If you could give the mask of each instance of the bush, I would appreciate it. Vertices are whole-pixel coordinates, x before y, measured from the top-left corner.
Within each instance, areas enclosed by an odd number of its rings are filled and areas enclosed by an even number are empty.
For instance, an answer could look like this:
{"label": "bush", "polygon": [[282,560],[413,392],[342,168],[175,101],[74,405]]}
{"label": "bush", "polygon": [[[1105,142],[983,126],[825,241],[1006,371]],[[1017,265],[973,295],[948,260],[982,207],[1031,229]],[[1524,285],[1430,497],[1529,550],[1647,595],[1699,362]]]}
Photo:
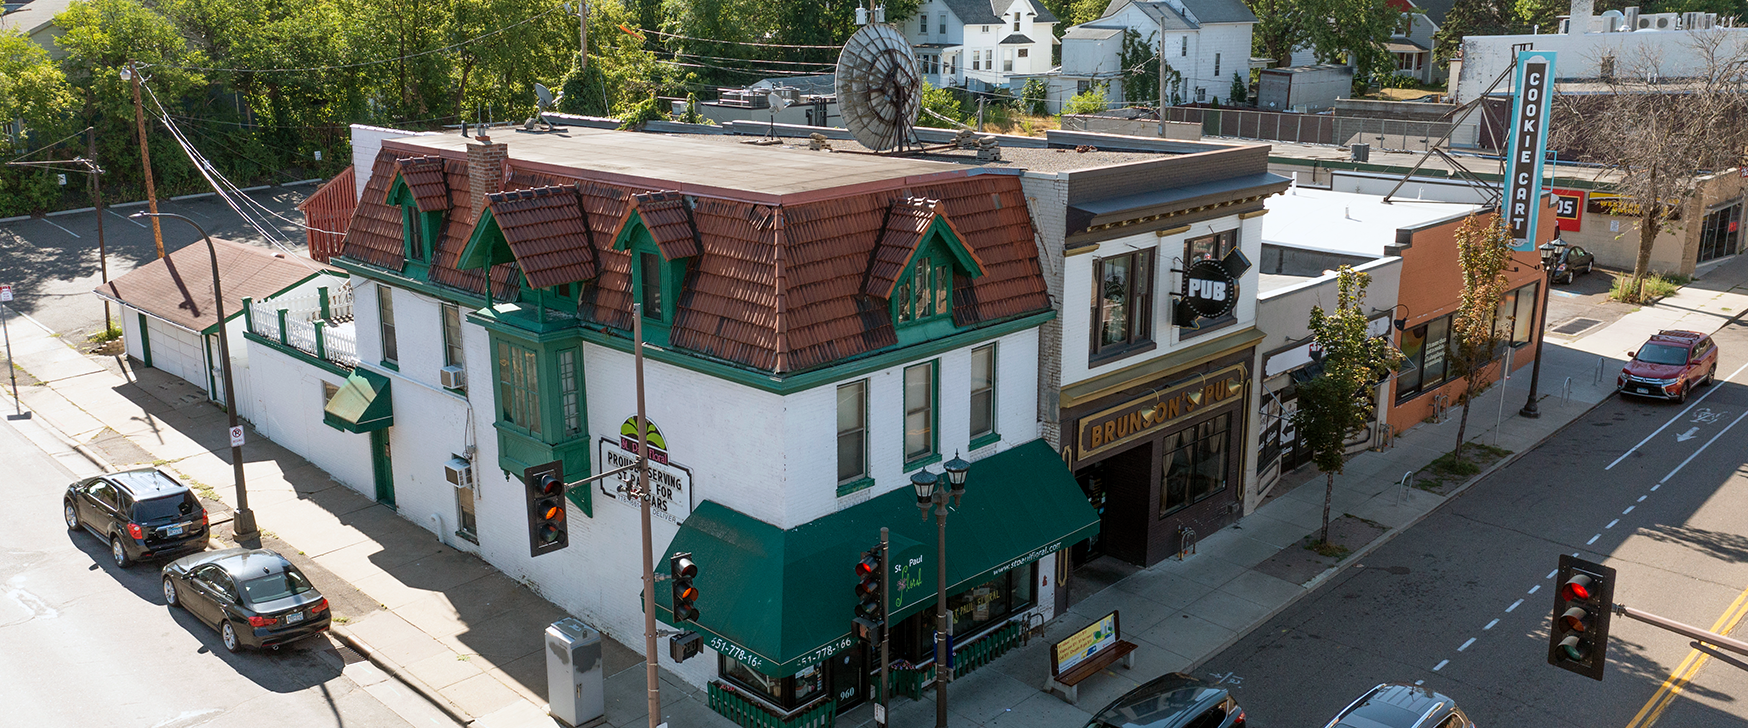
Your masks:
{"label": "bush", "polygon": [[[958,128],[962,126],[966,116],[958,99],[950,89],[934,87],[925,80],[922,87],[921,98],[921,107],[924,111],[918,113],[916,126],[935,128]],[[951,119],[950,123],[934,115]]]}
{"label": "bush", "polygon": [[1048,86],[1041,78],[1033,78],[1028,80],[1021,92],[1019,101],[1022,110],[1029,114],[1037,116],[1043,116],[1048,114]]}
{"label": "bush", "polygon": [[1665,297],[1672,295],[1692,279],[1678,274],[1664,274],[1655,273],[1645,276],[1642,288],[1636,286],[1634,277],[1629,273],[1614,277],[1609,295],[1609,299],[1628,303],[1648,304]]}
{"label": "bush", "polygon": [[1104,112],[1107,108],[1106,86],[1102,83],[1093,85],[1087,91],[1076,95],[1067,101],[1064,105],[1061,113],[1065,115],[1076,114],[1096,114]]}
{"label": "bush", "polygon": [[619,129],[624,130],[630,130],[639,129],[643,123],[654,120],[668,120],[668,115],[663,108],[664,103],[653,94],[642,101],[631,106],[618,115],[622,123]]}

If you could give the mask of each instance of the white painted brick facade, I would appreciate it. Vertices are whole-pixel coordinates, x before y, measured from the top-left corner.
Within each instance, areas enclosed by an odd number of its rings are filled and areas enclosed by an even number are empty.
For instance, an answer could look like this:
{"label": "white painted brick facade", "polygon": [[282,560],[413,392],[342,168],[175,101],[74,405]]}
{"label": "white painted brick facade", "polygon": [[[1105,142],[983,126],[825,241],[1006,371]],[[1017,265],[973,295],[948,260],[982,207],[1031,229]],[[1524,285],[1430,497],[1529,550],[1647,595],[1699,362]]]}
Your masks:
{"label": "white painted brick facade", "polygon": [[[248,419],[259,434],[304,457],[338,482],[368,497],[375,497],[367,435],[343,432],[323,423],[323,381],[338,387],[344,384],[344,377],[304,362],[265,344],[250,341],[246,343],[249,352],[248,366],[232,374],[247,376],[247,387],[238,375],[239,409],[246,399],[253,414]],[[240,336],[232,345],[245,345]]]}

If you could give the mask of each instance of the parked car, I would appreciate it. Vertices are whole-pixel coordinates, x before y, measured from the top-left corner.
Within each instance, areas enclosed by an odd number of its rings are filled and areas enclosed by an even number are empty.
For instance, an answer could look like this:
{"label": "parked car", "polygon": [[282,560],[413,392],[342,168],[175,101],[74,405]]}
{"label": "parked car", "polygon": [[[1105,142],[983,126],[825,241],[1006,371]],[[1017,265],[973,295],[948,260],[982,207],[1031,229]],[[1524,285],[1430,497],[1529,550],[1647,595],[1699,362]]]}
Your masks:
{"label": "parked car", "polygon": [[1141,685],[1115,700],[1094,716],[1086,728],[1242,728],[1245,724],[1245,713],[1225,688],[1183,673],[1169,673]]}
{"label": "parked car", "polygon": [[1475,724],[1449,697],[1420,686],[1401,683],[1385,683],[1372,688],[1339,713],[1325,728],[1474,728]]}
{"label": "parked car", "polygon": [[1571,284],[1576,274],[1588,274],[1593,271],[1595,256],[1579,246],[1567,246],[1555,262],[1551,278],[1556,282]]}
{"label": "parked car", "polygon": [[82,528],[108,541],[112,559],[117,566],[125,568],[142,559],[205,549],[209,542],[208,513],[189,488],[157,469],[147,468],[86,479],[69,484],[63,500],[63,516],[69,530],[77,531]]}
{"label": "parked car", "polygon": [[1696,388],[1710,385],[1714,381],[1718,358],[1718,347],[1709,336],[1692,331],[1666,330],[1654,335],[1636,351],[1628,352],[1630,359],[1617,378],[1617,391],[1626,394],[1685,402],[1690,393]]}
{"label": "parked car", "polygon": [[186,556],[165,565],[161,570],[163,594],[168,605],[179,606],[219,630],[225,648],[236,653],[245,647],[276,649],[285,644],[321,633],[330,627],[329,603],[296,567],[272,550],[234,548]]}

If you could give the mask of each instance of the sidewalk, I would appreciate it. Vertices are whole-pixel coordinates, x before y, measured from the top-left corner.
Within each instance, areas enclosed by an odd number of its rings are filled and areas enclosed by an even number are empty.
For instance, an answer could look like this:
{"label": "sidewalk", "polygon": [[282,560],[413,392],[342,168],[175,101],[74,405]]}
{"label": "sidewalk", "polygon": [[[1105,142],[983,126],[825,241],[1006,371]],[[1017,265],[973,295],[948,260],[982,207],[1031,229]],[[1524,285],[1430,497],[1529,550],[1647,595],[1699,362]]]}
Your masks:
{"label": "sidewalk", "polygon": [[[1418,471],[1454,445],[1459,410],[1442,422],[1417,426],[1382,451],[1355,455],[1335,481],[1331,539],[1353,549],[1340,563],[1301,547],[1322,524],[1322,477],[1283,482],[1260,508],[1198,543],[1195,555],[1145,569],[1097,564],[1077,574],[1076,592],[1091,591],[1037,639],[958,681],[949,690],[954,726],[1082,726],[1090,713],[1145,680],[1169,671],[1193,669],[1435,509],[1475,481],[1432,489],[1399,486],[1403,473]],[[470,554],[453,550],[391,510],[331,481],[322,471],[251,430],[245,466],[251,502],[269,541],[282,541],[319,568],[322,590],[356,588],[360,598],[338,602],[336,635],[462,723],[490,727],[555,725],[546,715],[543,629],[565,613]],[[42,329],[14,315],[11,330],[18,366],[43,383],[24,385],[23,404],[66,439],[50,451],[71,458],[65,443],[76,443],[115,466],[157,463],[200,485],[206,498],[231,503],[231,471],[221,412],[192,386],[154,370],[116,371],[77,352]],[[1527,367],[1478,398],[1471,409],[1467,438],[1523,453],[1609,396],[1625,353],[1658,328],[1716,329],[1748,308],[1748,258],[1711,268],[1701,280],[1654,306],[1645,307],[1569,345],[1551,340],[1544,349],[1538,419],[1519,417],[1530,379]],[[1134,670],[1115,669],[1083,684],[1078,706],[1039,691],[1046,676],[1048,645],[1114,609],[1122,610],[1125,638],[1140,645]],[[609,639],[606,651],[608,726],[646,724],[641,654]],[[664,672],[663,717],[674,728],[732,725],[707,707],[704,694]],[[933,696],[894,701],[891,725],[901,728],[933,724]],[[840,726],[872,726],[872,707],[866,704],[839,717]]]}
{"label": "sidewalk", "polygon": [[[263,532],[260,543],[298,562],[335,606],[334,636],[348,648],[340,650],[346,674],[418,726],[456,723],[492,728],[557,725],[546,714],[545,626],[570,615],[476,557],[444,545],[426,530],[332,480],[318,468],[249,428],[244,467],[250,502]],[[6,310],[23,402],[33,419],[10,423],[77,472],[92,471],[87,457],[113,469],[156,465],[172,471],[197,488],[213,510],[216,547],[230,546],[229,517],[235,500],[225,415],[192,385],[153,369],[112,368],[82,354],[31,321]],[[605,642],[607,724],[614,727],[647,725],[647,707],[642,654],[608,638]],[[663,717],[673,728],[733,726],[706,706],[704,694],[664,671]],[[10,413],[13,405],[8,388],[0,403]],[[421,704],[412,693],[420,694],[442,713]]]}

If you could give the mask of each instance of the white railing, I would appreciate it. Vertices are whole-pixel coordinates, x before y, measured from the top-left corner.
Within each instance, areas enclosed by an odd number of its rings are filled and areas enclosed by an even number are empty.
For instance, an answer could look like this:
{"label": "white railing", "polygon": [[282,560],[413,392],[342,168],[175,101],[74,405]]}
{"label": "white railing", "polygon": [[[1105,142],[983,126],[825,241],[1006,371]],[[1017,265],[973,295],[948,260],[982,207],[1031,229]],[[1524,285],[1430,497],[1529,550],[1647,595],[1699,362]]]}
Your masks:
{"label": "white railing", "polygon": [[349,321],[323,330],[326,359],[346,367],[355,367],[359,361],[355,327]]}
{"label": "white railing", "polygon": [[280,336],[279,329],[278,306],[272,300],[265,300],[251,302],[250,321],[250,328],[252,332],[262,337],[277,341]]}
{"label": "white railing", "polygon": [[329,293],[329,307],[330,313],[329,320],[337,322],[352,320],[354,298],[351,280],[346,280],[336,287],[331,287]]}
{"label": "white railing", "polygon": [[352,323],[352,296],[349,281],[330,289],[328,320],[324,321],[321,315],[319,294],[313,291],[307,294],[290,295],[250,303],[250,330],[257,335],[346,367],[354,367],[358,362],[355,328]]}
{"label": "white railing", "polygon": [[314,325],[308,322],[288,318],[286,325],[286,343],[295,348],[308,353],[317,353],[317,337]]}

